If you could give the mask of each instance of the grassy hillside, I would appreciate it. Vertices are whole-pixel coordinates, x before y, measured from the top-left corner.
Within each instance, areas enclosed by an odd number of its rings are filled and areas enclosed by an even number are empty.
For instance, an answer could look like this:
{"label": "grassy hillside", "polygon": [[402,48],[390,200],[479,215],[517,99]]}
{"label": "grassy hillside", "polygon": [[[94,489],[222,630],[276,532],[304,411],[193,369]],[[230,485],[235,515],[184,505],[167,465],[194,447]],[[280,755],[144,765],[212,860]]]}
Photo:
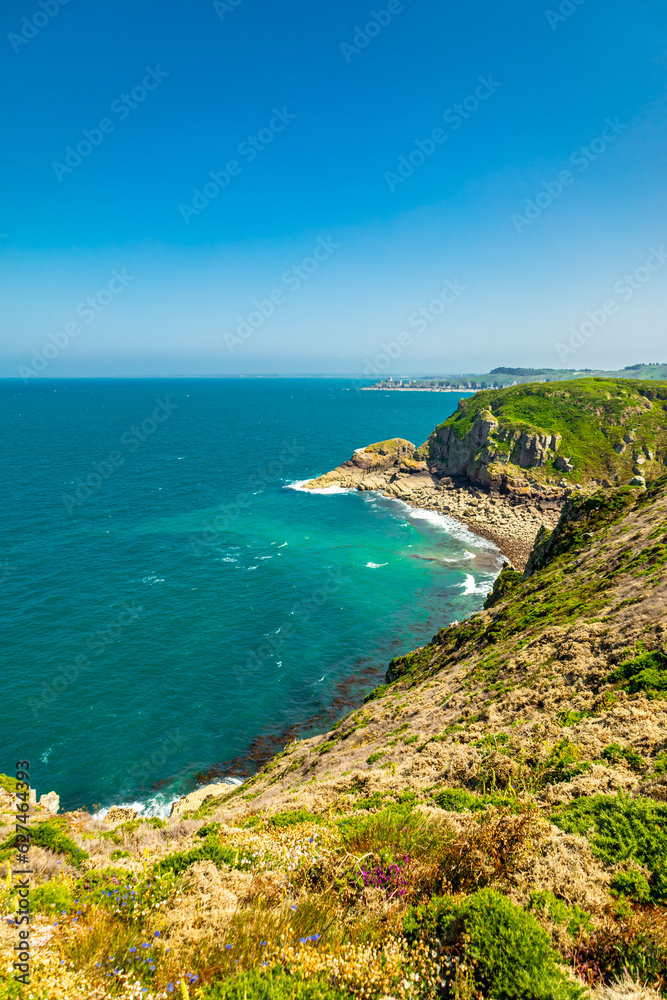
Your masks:
{"label": "grassy hillside", "polygon": [[463,439],[471,429],[476,418],[485,411],[490,411],[502,427],[523,431],[562,435],[558,454],[570,458],[574,467],[571,473],[565,473],[554,467],[552,458],[544,469],[555,481],[564,477],[572,482],[586,484],[592,480],[626,482],[637,472],[652,480],[663,473],[667,457],[667,382],[652,382],[626,379],[588,378],[562,383],[533,383],[503,389],[478,392],[472,397],[462,400],[456,413],[437,429],[451,427],[458,438]]}
{"label": "grassy hillside", "polygon": [[[644,489],[626,487],[571,497],[554,532],[542,532],[525,575],[504,569],[483,612],[441,629],[425,647],[392,660],[385,683],[327,734],[291,743],[252,779],[235,791],[212,785],[183,800],[169,821],[111,818],[101,823],[83,813],[33,818],[33,934],[42,942],[33,962],[33,996],[42,1000],[208,998],[212,1000],[560,1000],[658,997],[667,975],[667,476]],[[5,920],[0,925],[0,1000],[16,996],[9,977],[16,932]],[[10,784],[0,794],[6,810],[0,838],[0,861],[13,851]],[[3,880],[0,901],[4,913],[16,911],[17,891]]]}

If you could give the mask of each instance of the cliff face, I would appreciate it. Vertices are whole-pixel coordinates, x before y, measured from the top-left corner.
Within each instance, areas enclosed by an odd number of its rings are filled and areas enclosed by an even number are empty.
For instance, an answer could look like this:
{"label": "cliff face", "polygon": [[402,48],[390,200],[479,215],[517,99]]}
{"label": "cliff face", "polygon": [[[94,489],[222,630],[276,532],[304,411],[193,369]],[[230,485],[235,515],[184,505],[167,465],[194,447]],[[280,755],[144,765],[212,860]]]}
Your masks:
{"label": "cliff face", "polygon": [[590,378],[566,383],[529,384],[496,391],[482,391],[460,402],[457,412],[435,430],[418,454],[442,474],[466,476],[471,481],[501,492],[528,493],[537,486],[610,485],[634,481],[638,486],[663,474],[667,460],[667,384],[659,382]]}
{"label": "cliff face", "polygon": [[475,415],[472,425],[462,439],[457,434],[455,425],[446,423],[437,428],[427,443],[420,451],[442,473],[464,477],[481,485],[508,492],[527,491],[529,486],[524,480],[519,470],[543,469],[550,460],[557,468],[572,469],[568,460],[556,455],[562,439],[560,434],[517,428],[508,423],[499,421],[489,409],[483,409]]}

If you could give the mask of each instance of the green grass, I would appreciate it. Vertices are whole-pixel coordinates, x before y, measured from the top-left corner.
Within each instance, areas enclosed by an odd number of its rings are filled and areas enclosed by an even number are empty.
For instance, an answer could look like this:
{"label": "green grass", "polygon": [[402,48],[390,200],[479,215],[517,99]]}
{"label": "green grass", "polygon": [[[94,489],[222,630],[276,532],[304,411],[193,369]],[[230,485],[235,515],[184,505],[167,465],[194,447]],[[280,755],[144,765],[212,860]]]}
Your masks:
{"label": "green grass", "polygon": [[[667,806],[641,797],[633,799],[620,792],[617,796],[598,795],[574,800],[551,817],[552,822],[566,832],[588,836],[594,854],[607,865],[612,866],[624,861],[645,866],[651,874],[649,885],[649,898],[656,903],[667,901]],[[623,888],[622,880],[614,887],[620,892]]]}
{"label": "green grass", "polygon": [[350,995],[337,990],[320,977],[306,980],[279,970],[253,970],[224,980],[206,988],[202,995],[203,1000],[344,1000]]}
{"label": "green grass", "polygon": [[454,812],[474,812],[483,811],[490,807],[506,807],[515,812],[518,804],[516,797],[497,794],[479,795],[460,789],[446,788],[433,794],[433,798],[436,804],[445,811]]}

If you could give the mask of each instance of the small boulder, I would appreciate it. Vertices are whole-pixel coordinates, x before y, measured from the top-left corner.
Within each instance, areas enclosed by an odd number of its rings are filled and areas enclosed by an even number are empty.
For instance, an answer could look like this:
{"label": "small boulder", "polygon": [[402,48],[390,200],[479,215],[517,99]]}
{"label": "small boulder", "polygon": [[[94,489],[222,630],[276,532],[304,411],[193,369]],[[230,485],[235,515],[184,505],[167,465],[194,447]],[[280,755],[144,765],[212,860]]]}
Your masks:
{"label": "small boulder", "polygon": [[130,808],[112,807],[104,818],[104,822],[116,825],[121,823],[130,821],[136,818],[137,814],[134,810]]}
{"label": "small boulder", "polygon": [[59,795],[54,791],[42,795],[39,800],[39,804],[40,808],[44,809],[54,814],[58,813],[59,809]]}

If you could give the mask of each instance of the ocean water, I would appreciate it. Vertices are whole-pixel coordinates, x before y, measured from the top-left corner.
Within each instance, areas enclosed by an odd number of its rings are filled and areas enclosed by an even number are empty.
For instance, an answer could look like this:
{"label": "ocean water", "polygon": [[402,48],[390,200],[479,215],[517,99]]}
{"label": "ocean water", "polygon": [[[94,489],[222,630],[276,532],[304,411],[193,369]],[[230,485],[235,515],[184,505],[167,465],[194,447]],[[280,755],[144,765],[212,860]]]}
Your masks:
{"label": "ocean water", "polygon": [[311,495],[298,484],[343,462],[355,447],[399,435],[419,444],[456,408],[460,394],[362,392],[351,381],[311,379],[41,380],[25,386],[19,381],[0,381],[4,458],[0,577],[4,606],[0,770],[11,774],[16,760],[29,758],[38,795],[56,789],[64,808],[98,808],[125,802],[163,814],[171,801],[203,780],[243,779],[293,736],[317,733],[350,710],[381,679],[390,659],[427,641],[440,627],[478,610],[501,564],[497,550],[447,519],[377,495],[345,491]]}

